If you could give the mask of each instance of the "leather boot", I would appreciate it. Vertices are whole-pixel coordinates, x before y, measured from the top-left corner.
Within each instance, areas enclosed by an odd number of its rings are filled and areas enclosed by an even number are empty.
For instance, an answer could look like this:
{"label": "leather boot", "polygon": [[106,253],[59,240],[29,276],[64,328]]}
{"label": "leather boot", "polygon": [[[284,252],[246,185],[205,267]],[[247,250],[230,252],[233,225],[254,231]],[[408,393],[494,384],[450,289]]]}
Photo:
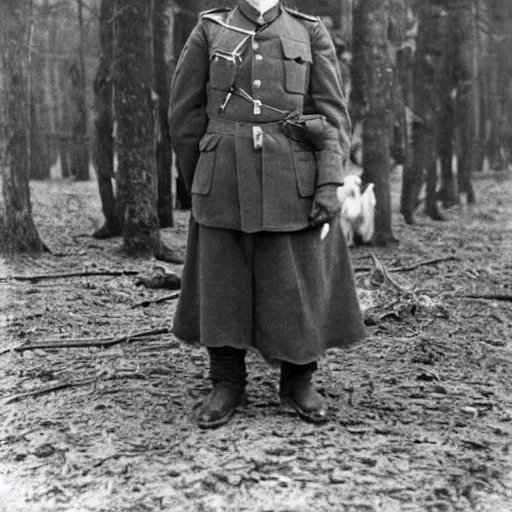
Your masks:
{"label": "leather boot", "polygon": [[196,414],[196,420],[198,427],[206,429],[219,427],[229,422],[236,411],[236,407],[245,401],[245,395],[244,391],[246,382],[245,351],[229,347],[222,347],[218,348],[208,348],[210,360],[210,378],[214,388],[199,407]]}
{"label": "leather boot", "polygon": [[282,402],[292,407],[299,415],[303,419],[312,423],[324,423],[328,421],[328,408],[325,400],[315,389],[312,383],[312,377],[317,368],[316,362],[305,365],[296,365],[282,360],[281,365],[280,390],[280,397]]}

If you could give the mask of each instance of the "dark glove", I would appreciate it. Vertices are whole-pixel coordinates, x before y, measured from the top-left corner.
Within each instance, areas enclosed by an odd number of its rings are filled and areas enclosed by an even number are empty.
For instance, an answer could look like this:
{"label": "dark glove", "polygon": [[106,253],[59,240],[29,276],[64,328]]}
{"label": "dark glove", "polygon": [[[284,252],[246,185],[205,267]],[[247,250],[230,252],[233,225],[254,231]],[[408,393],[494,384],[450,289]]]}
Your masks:
{"label": "dark glove", "polygon": [[318,187],[313,198],[313,205],[309,219],[310,227],[318,226],[330,221],[339,214],[341,210],[341,206],[337,196],[338,184],[326,184]]}

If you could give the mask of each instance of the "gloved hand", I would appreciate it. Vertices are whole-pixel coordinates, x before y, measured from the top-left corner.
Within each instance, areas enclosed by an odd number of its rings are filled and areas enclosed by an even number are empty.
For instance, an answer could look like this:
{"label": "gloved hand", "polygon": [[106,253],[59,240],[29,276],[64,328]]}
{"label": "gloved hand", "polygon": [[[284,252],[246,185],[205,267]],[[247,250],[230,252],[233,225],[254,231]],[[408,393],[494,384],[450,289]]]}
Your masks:
{"label": "gloved hand", "polygon": [[341,207],[337,194],[338,184],[326,184],[319,186],[316,190],[313,200],[313,204],[311,212],[309,216],[309,224],[313,227],[322,225],[325,223],[330,221],[340,213]]}

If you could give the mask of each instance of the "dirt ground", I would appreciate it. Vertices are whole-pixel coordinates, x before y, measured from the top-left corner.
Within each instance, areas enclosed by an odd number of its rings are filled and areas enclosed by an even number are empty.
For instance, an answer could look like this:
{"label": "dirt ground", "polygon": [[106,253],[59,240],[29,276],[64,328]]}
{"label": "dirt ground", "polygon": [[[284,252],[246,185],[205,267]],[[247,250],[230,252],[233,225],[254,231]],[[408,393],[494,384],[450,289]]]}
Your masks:
{"label": "dirt ground", "polygon": [[[68,347],[14,351],[19,345],[82,339],[99,340],[170,327],[175,303],[169,302],[134,308],[138,302],[167,295],[169,291],[138,288],[133,275],[24,281],[0,278],[0,512],[232,511],[269,512],[385,512],[512,511],[512,302],[463,297],[474,292],[512,296],[512,179],[488,173],[476,180],[478,204],[450,209],[445,223],[433,222],[420,213],[416,227],[407,226],[396,213],[395,232],[401,243],[392,249],[358,248],[351,250],[371,338],[346,352],[331,352],[322,360],[316,381],[332,408],[332,422],[321,427],[305,424],[279,404],[276,385],[278,373],[253,353],[249,359],[249,406],[239,411],[229,425],[214,431],[200,431],[189,418],[193,405],[209,391],[205,351],[178,343],[171,334],[152,334],[103,347]],[[23,257],[0,264],[0,277],[68,272],[105,270],[151,272],[156,261],[126,259],[119,253],[120,239],[97,241],[88,236],[102,223],[96,183],[53,182],[32,184],[34,216],[42,237],[54,253],[37,259]],[[167,243],[184,251],[188,213],[177,212],[176,227],[162,231]],[[380,281],[369,252],[373,251],[399,286]],[[408,270],[398,268],[450,255],[457,258]],[[395,206],[399,184],[396,176],[393,184]],[[180,273],[180,267],[165,266]]]}

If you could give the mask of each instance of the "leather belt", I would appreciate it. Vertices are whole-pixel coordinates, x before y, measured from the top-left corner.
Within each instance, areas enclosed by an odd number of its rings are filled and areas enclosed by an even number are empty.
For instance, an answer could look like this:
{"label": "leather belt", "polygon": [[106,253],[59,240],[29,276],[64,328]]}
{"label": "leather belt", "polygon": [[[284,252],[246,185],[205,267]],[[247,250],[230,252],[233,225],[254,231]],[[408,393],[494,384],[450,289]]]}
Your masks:
{"label": "leather belt", "polygon": [[252,138],[253,136],[253,127],[259,127],[266,133],[279,133],[283,134],[281,127],[281,122],[263,123],[246,123],[213,118],[210,118],[206,132],[209,133],[217,133],[225,135],[233,135]]}

